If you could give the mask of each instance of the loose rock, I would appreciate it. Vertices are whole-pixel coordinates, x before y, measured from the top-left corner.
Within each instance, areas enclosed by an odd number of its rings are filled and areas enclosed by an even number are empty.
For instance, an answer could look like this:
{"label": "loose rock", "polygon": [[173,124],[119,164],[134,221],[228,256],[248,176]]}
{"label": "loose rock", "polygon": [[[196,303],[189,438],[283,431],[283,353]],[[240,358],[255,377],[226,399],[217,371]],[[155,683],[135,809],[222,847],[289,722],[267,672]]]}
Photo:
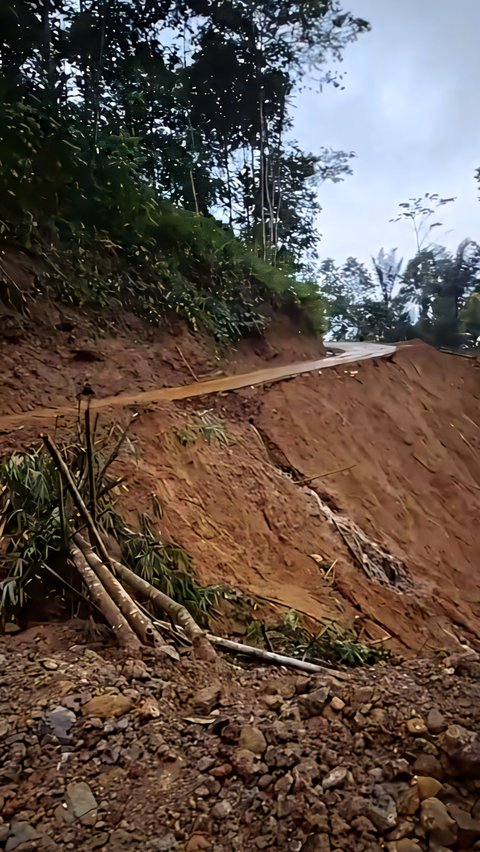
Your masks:
{"label": "loose rock", "polygon": [[262,755],[265,751],[267,747],[267,742],[264,735],[257,727],[251,726],[245,726],[240,730],[239,744],[239,748],[246,749],[256,755]]}
{"label": "loose rock", "polygon": [[333,769],[322,781],[322,786],[324,790],[334,789],[343,785],[349,773],[346,767],[339,766]]}
{"label": "loose rock", "polygon": [[97,802],[88,784],[84,782],[73,782],[67,785],[66,796],[66,803],[72,811],[75,818],[79,819],[97,808]]}
{"label": "loose rock", "polygon": [[417,787],[420,801],[430,798],[437,797],[437,794],[441,791],[443,786],[439,781],[432,777],[424,776],[417,776]]}
{"label": "loose rock", "polygon": [[95,697],[83,705],[82,711],[83,715],[96,717],[102,719],[114,718],[122,716],[130,712],[134,706],[134,702],[129,698],[121,694],[114,694],[106,693]]}
{"label": "loose rock", "polygon": [[427,733],[427,726],[423,720],[419,717],[414,717],[406,721],[406,726],[409,733],[415,736],[419,736],[423,734]]}
{"label": "loose rock", "polygon": [[420,820],[422,826],[427,833],[431,842],[438,843],[448,847],[456,841],[457,835],[457,826],[454,820],[450,816],[444,803],[434,797],[422,801],[421,807]]}
{"label": "loose rock", "polygon": [[302,718],[307,718],[317,716],[321,714],[330,696],[330,689],[327,685],[310,693],[306,693],[298,697],[298,703]]}

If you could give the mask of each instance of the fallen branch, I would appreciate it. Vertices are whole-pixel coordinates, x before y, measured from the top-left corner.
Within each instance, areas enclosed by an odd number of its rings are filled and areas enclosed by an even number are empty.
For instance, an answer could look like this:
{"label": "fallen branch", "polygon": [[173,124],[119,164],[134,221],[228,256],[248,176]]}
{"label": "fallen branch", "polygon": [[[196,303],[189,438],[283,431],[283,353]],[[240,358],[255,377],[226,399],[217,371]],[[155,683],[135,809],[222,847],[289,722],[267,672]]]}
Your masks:
{"label": "fallen branch", "polygon": [[111,598],[97,576],[88,563],[84,555],[77,546],[73,545],[70,550],[70,558],[89,590],[93,602],[102,613],[119,643],[132,649],[140,647],[140,642],[116,604]]}
{"label": "fallen branch", "polygon": [[350,553],[369,579],[374,580],[396,591],[403,591],[410,588],[411,582],[404,565],[401,561],[383,549],[376,542],[369,538],[357,524],[348,517],[333,511],[320,497],[315,491],[307,486],[305,490],[310,494],[317,504],[322,515],[334,526],[341,536]]}
{"label": "fallen branch", "polygon": [[319,479],[323,478],[352,469],[357,466],[358,463],[352,463],[350,465],[332,470],[324,473],[319,474],[309,477],[298,480],[294,480],[296,485],[303,485]]}
{"label": "fallen branch", "polygon": [[118,574],[132,590],[161,609],[177,624],[182,628],[187,638],[191,641],[197,656],[213,659],[216,655],[205,633],[195,621],[186,608],[156,588],[122,564],[115,560],[111,560]]}
{"label": "fallen branch", "polygon": [[270,664],[279,665],[297,669],[308,673],[317,674],[334,677],[339,680],[349,680],[349,674],[340,671],[292,657],[265,650],[252,646],[208,634],[207,637],[214,646],[235,653],[253,657],[261,660]]}
{"label": "fallen branch", "polygon": [[77,532],[73,537],[76,546],[80,549],[88,564],[100,581],[113,601],[117,606],[142,643],[146,645],[153,645],[155,641],[155,631],[149,619],[140,610],[128,593],[95,553],[90,544]]}

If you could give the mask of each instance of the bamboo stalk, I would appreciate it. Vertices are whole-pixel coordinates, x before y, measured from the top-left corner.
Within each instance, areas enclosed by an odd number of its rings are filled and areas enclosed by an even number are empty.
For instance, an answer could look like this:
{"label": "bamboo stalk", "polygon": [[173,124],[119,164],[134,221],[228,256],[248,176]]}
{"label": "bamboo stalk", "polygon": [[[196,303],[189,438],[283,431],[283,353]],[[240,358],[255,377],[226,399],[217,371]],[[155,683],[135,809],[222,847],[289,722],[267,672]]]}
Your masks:
{"label": "bamboo stalk", "polygon": [[94,603],[102,613],[119,643],[132,649],[140,648],[140,642],[116,604],[109,595],[101,582],[86,560],[85,556],[77,546],[73,545],[70,550],[70,558],[87,586]]}
{"label": "bamboo stalk", "polygon": [[156,606],[163,610],[172,620],[182,628],[186,636],[192,643],[196,656],[213,659],[216,655],[207,636],[195,621],[186,608],[156,588],[122,564],[115,560],[111,560],[118,574],[130,588],[141,596],[149,600]]}
{"label": "bamboo stalk", "polygon": [[94,466],[91,425],[90,410],[90,399],[88,399],[84,417],[85,419],[85,427],[86,447],[89,490],[89,507],[92,517],[94,524],[96,520],[96,487],[94,472]]}
{"label": "bamboo stalk", "polygon": [[41,435],[42,439],[45,445],[62,476],[70,492],[75,505],[77,509],[84,521],[91,535],[93,541],[103,561],[106,565],[112,567],[108,553],[98,531],[91,515],[83,500],[83,499],[64,460],[55,444],[48,435]]}
{"label": "bamboo stalk", "polygon": [[77,532],[73,537],[73,540],[82,553],[90,567],[94,572],[106,590],[142,643],[146,645],[153,645],[155,641],[155,631],[150,621],[141,611],[128,593],[95,553],[90,544]]}
{"label": "bamboo stalk", "polygon": [[[206,638],[210,641],[212,645],[221,649],[229,652],[257,658],[270,665],[279,665],[291,668],[295,668],[310,674],[317,674],[334,678],[337,680],[348,681],[349,677],[348,673],[295,658],[263,650],[263,649],[226,639],[207,633]],[[166,622],[158,620],[156,623],[161,629],[171,630],[171,626]],[[183,637],[184,631],[180,627],[180,637]]]}
{"label": "bamboo stalk", "polygon": [[302,660],[241,643],[207,634],[207,637],[213,645],[227,651],[248,656],[253,657],[268,663],[297,669],[312,674],[319,674],[332,677],[339,680],[349,680],[348,674],[334,669],[332,669]]}

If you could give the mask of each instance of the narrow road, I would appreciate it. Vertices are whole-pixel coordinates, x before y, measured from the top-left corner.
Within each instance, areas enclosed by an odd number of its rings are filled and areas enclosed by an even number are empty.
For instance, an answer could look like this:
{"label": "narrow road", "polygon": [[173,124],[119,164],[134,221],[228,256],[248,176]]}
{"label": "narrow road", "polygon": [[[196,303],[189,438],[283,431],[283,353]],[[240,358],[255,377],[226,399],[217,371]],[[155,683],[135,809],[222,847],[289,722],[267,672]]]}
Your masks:
{"label": "narrow road", "polygon": [[[397,348],[393,345],[368,343],[343,343],[340,345],[328,345],[331,350],[339,353],[332,356],[283,366],[263,368],[252,372],[204,381],[178,387],[164,388],[133,394],[125,394],[93,399],[91,405],[92,410],[136,405],[140,406],[155,402],[173,401],[219,393],[290,379],[302,374],[371,359],[387,357],[393,354]],[[77,407],[70,405],[53,408],[39,408],[24,412],[0,416],[0,430],[17,425],[39,421],[49,421],[57,417],[76,414]]]}

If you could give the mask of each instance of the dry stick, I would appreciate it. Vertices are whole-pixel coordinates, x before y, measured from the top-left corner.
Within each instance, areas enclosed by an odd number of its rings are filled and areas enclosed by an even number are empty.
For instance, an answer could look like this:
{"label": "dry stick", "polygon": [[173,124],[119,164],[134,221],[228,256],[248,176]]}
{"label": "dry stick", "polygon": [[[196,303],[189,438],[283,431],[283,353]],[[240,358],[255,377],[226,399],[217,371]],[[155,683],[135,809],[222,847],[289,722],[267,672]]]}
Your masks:
{"label": "dry stick", "polygon": [[41,435],[42,439],[45,445],[62,476],[70,492],[75,505],[77,509],[84,521],[89,531],[93,541],[104,563],[108,566],[112,567],[108,553],[98,531],[91,515],[87,508],[79,491],[67,466],[57,447],[48,435]]}
{"label": "dry stick", "polygon": [[146,645],[153,645],[155,641],[155,632],[151,622],[140,610],[136,604],[118,581],[95,553],[89,544],[80,534],[76,533],[73,537],[74,542],[83,554],[90,567],[94,572],[106,590],[142,643]]}
{"label": "dry stick", "polygon": [[111,560],[119,576],[133,591],[150,601],[165,612],[176,623],[180,626],[198,653],[204,653],[212,658],[214,653],[204,631],[198,625],[185,607],[154,587],[125,566],[115,560]]}
{"label": "dry stick", "polygon": [[193,378],[195,382],[199,382],[199,378],[196,374],[184,355],[181,349],[177,344],[176,348],[181,358],[187,369]]}
{"label": "dry stick", "polygon": [[99,608],[120,644],[133,648],[140,648],[140,642],[116,604],[111,598],[95,573],[87,562],[83,554],[75,544],[70,551],[70,558],[84,581],[95,605]]}
{"label": "dry stick", "polygon": [[87,464],[89,487],[89,507],[92,517],[94,524],[96,520],[96,505],[95,482],[93,458],[92,435],[90,417],[90,400],[89,398],[85,412],[85,428],[86,444]]}
{"label": "dry stick", "polygon": [[309,477],[294,481],[294,484],[299,485],[306,484],[315,480],[323,478],[342,472],[347,471],[357,466],[358,463],[354,463],[344,467],[336,469]]}
{"label": "dry stick", "polygon": [[121,431],[120,438],[102,467],[98,475],[98,481],[102,482],[108,469],[117,457],[122,446],[126,438],[128,431],[134,420],[138,417],[138,413],[134,413],[126,427]]}

